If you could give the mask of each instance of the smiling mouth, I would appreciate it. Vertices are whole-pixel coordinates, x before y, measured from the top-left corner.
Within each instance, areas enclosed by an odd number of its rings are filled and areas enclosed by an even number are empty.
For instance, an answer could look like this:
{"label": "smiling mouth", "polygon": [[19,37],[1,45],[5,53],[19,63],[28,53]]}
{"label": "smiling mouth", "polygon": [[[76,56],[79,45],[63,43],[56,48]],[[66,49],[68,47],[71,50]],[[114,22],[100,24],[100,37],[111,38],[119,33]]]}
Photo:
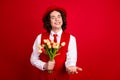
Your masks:
{"label": "smiling mouth", "polygon": [[60,22],[56,22],[55,25],[60,25]]}

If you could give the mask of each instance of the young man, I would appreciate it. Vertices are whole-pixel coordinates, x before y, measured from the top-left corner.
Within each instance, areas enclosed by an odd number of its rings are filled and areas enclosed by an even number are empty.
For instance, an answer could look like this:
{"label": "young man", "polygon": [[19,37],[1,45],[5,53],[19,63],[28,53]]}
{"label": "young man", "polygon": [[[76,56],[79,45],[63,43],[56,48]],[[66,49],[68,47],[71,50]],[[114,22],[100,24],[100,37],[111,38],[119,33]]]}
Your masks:
{"label": "young man", "polygon": [[[79,69],[79,71],[82,71],[82,69],[76,66],[77,57],[77,53],[76,40],[74,36],[66,32],[65,33],[66,25],[66,14],[64,10],[60,8],[53,8],[49,9],[47,13],[44,15],[43,19],[44,27],[47,31],[48,32],[38,35],[34,43],[33,48],[33,52],[32,52],[30,60],[31,60],[31,64],[38,68],[39,70],[40,68],[40,80],[69,80],[69,78],[68,74],[77,74]],[[40,54],[38,51],[38,45],[43,43],[43,39],[49,38],[51,40],[55,40],[55,37],[58,44],[59,43],[60,43],[64,41],[67,44],[59,51],[60,55],[56,56],[54,60],[55,61],[49,61],[48,55],[44,54]],[[53,70],[53,72],[52,73],[48,73],[47,70]],[[55,33],[56,37],[54,35]]]}

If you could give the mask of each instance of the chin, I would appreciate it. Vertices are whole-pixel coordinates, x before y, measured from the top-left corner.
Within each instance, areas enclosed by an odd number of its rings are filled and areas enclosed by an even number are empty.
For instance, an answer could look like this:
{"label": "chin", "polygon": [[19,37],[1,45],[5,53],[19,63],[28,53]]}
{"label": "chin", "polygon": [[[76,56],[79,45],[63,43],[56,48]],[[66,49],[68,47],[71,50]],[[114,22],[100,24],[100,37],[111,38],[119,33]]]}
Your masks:
{"label": "chin", "polygon": [[58,25],[56,26],[53,27],[55,28],[61,28],[63,26]]}

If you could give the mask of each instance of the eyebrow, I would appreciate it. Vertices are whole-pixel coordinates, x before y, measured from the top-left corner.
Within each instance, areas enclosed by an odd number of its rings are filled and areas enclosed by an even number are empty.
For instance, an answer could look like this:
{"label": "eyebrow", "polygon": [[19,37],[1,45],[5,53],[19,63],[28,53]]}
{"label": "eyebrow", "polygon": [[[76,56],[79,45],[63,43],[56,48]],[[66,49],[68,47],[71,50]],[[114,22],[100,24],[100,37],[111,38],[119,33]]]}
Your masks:
{"label": "eyebrow", "polygon": [[[51,17],[55,17],[54,14],[53,16],[49,16]],[[60,16],[62,15],[57,15]]]}

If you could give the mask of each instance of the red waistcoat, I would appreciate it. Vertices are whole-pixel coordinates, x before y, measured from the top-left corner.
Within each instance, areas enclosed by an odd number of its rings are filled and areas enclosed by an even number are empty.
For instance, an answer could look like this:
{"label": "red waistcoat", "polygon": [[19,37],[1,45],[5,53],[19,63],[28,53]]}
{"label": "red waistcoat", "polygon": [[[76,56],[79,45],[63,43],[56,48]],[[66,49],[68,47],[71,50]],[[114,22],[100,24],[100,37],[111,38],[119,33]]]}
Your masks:
{"label": "red waistcoat", "polygon": [[[67,44],[65,46],[61,48],[58,52],[60,55],[56,56],[55,59],[55,66],[53,72],[51,74],[46,71],[40,71],[40,80],[69,80],[68,77],[68,75],[65,68],[66,55],[68,48],[70,38],[70,34],[69,34],[65,32],[63,32],[61,36],[60,44],[61,42],[65,42]],[[47,62],[49,59],[48,55],[43,53],[44,54],[42,54],[39,56],[42,61]],[[41,39],[41,45],[43,43],[43,39],[49,39],[50,34],[48,33],[43,33]]]}

